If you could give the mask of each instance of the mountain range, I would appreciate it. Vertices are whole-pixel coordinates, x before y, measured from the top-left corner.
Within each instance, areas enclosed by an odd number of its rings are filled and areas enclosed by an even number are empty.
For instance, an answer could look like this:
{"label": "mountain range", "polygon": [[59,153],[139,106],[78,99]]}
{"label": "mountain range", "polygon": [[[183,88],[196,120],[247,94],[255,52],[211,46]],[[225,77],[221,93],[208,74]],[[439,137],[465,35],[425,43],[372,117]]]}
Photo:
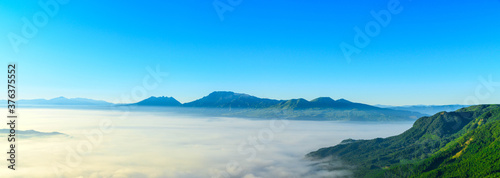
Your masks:
{"label": "mountain range", "polygon": [[168,106],[175,107],[182,106],[182,104],[174,98],[172,97],[167,97],[161,96],[163,97],[151,97],[136,103],[135,103],[131,105],[148,106]]}
{"label": "mountain range", "polygon": [[48,100],[44,99],[23,100],[19,100],[18,104],[22,106],[36,105],[61,106],[82,106],[86,105],[97,106],[117,106],[115,105],[170,107],[197,109],[197,111],[186,109],[176,109],[181,112],[195,112],[217,116],[243,117],[260,119],[281,118],[305,120],[340,120],[363,121],[415,120],[422,116],[431,115],[441,111],[453,111],[462,107],[462,105],[430,106],[413,106],[395,107],[385,106],[385,108],[359,103],[352,102],[344,99],[335,100],[329,97],[320,97],[309,101],[301,98],[285,100],[281,100],[262,98],[246,94],[238,93],[227,91],[215,91],[204,97],[191,102],[182,103],[172,97],[150,97],[136,103],[126,104],[114,104],[103,101],[81,98],[70,98],[60,97]]}
{"label": "mountain range", "polygon": [[264,98],[260,98],[246,94],[230,92],[231,91],[216,91],[200,99],[190,102],[182,104],[173,97],[151,97],[136,103],[131,104],[129,105],[146,106],[174,106],[193,107],[216,108],[243,108],[247,109],[252,108],[252,109],[265,108],[290,109],[332,108],[350,110],[350,109],[369,110],[377,110],[382,108],[365,104],[351,102],[344,99],[334,100],[329,97],[320,97],[310,101],[301,98],[297,99],[283,100],[277,100]]}
{"label": "mountain range", "polygon": [[[283,100],[279,100],[255,97],[247,94],[237,93],[226,91],[215,91],[204,97],[194,101],[182,104],[171,97],[151,97],[137,103],[129,104],[135,106],[181,107],[186,108],[202,108],[195,112],[218,116],[241,117],[261,119],[284,118],[294,120],[338,120],[367,121],[414,120],[423,114],[415,112],[401,111],[377,107],[365,104],[351,102],[344,99],[335,100],[328,97],[322,97],[309,101],[301,98],[297,99]],[[193,112],[191,109],[187,112]]]}
{"label": "mountain range", "polygon": [[[415,122],[412,128],[399,135],[386,138],[378,138],[371,140],[362,140],[348,139],[333,147],[323,148],[310,153],[306,157],[310,159],[323,161],[321,169],[331,170],[348,169],[354,171],[354,177],[489,177],[496,177],[500,176],[500,122],[500,105],[480,105],[461,109],[454,112],[441,112],[429,117],[422,117]],[[334,164],[340,161],[344,164]]]}
{"label": "mountain range", "polygon": [[[35,137],[56,136],[68,136],[68,135],[58,132],[43,132],[32,130],[16,130],[16,134],[18,134],[18,137],[24,138]],[[0,137],[6,136],[9,135],[9,134],[11,130],[9,129],[0,129]]]}
{"label": "mountain range", "polygon": [[436,113],[443,111],[449,112],[458,110],[459,109],[470,106],[471,105],[419,105],[399,106],[381,106],[381,105],[377,107],[379,107],[397,110],[411,111],[429,115],[433,115]]}
{"label": "mountain range", "polygon": [[[75,105],[79,106],[88,105],[98,105],[102,106],[107,105],[112,105],[114,104],[105,101],[88,99],[84,98],[71,98],[71,99],[63,97],[56,97],[58,98],[48,99],[38,99],[22,100],[18,100],[16,104],[21,105],[31,105],[35,106],[42,105],[50,105],[54,106],[61,105]],[[0,100],[4,105],[7,101],[5,100]]]}

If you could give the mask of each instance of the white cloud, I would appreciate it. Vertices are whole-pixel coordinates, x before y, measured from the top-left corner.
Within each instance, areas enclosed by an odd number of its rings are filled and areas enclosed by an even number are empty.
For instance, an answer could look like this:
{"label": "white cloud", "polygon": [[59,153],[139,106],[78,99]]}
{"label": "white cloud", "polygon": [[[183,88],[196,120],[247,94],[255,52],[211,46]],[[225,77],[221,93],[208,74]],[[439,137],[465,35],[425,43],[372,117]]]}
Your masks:
{"label": "white cloud", "polygon": [[[397,134],[411,127],[411,123],[397,124],[353,124],[338,122],[317,122],[291,121],[283,132],[275,133],[272,140],[257,151],[254,159],[247,159],[250,155],[238,153],[238,146],[252,136],[259,137],[259,131],[269,127],[269,121],[258,121],[230,118],[210,118],[176,115],[171,113],[153,112],[134,112],[126,119],[119,120],[120,113],[103,111],[83,110],[32,109],[23,111],[22,130],[32,129],[49,132],[56,131],[70,135],[73,137],[56,137],[32,138],[21,140],[19,144],[19,169],[14,172],[6,169],[0,169],[0,175],[5,175],[23,177],[54,177],[56,173],[52,170],[57,163],[71,168],[64,171],[63,177],[179,177],[183,178],[202,177],[208,177],[220,172],[226,172],[227,163],[236,162],[241,170],[237,177],[253,178],[260,177],[343,177],[352,175],[349,170],[343,170],[331,172],[323,171],[311,166],[311,162],[303,159],[305,154],[323,147],[334,145],[347,138],[368,138],[388,136]],[[101,144],[94,145],[90,153],[81,156],[82,162],[76,168],[66,165],[67,146],[75,149],[80,142],[87,139],[82,133],[98,127],[99,121],[103,119],[112,119],[115,129],[112,133],[104,134]],[[7,148],[5,144],[1,142],[0,149]],[[239,169],[232,169],[231,174]]]}

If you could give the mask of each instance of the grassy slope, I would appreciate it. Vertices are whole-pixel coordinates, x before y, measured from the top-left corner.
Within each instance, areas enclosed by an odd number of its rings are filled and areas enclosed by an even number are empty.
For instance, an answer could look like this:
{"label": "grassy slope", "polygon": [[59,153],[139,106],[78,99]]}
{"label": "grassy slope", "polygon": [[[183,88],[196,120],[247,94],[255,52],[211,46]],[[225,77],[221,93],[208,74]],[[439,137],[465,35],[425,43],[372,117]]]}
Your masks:
{"label": "grassy slope", "polygon": [[383,177],[473,177],[480,177],[493,176],[500,177],[500,109],[495,109],[485,113],[468,124],[463,130],[463,134],[458,138],[452,141],[429,158],[413,164],[401,165],[395,166],[385,173]]}
{"label": "grassy slope", "polygon": [[[443,156],[437,155],[446,153],[455,155],[460,151],[458,145],[465,145],[469,138],[467,136],[474,133],[479,134],[486,131],[480,132],[484,126],[496,121],[500,115],[500,105],[482,105],[461,109],[455,112],[442,112],[430,117],[424,117],[417,120],[412,128],[400,135],[384,139],[364,140],[346,144],[341,144],[333,147],[323,148],[315,152],[308,154],[308,156],[316,159],[331,156],[338,157],[347,163],[355,166],[358,168],[354,174],[358,177],[408,177],[412,175],[418,175],[423,173],[437,175],[433,171],[448,163],[439,161],[445,161]],[[482,137],[475,140],[468,141],[472,148],[482,149],[481,145],[475,143],[482,141]],[[472,154],[476,152],[463,151],[461,156],[451,161],[468,158],[467,154]]]}

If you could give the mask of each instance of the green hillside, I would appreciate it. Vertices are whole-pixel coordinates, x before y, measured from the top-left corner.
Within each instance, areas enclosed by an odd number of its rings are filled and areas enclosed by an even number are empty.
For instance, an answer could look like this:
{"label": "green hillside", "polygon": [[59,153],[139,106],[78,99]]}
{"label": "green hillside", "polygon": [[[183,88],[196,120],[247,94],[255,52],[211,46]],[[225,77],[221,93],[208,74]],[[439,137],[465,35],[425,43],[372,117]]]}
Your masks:
{"label": "green hillside", "polygon": [[466,176],[483,177],[487,175],[500,174],[500,152],[498,138],[500,131],[500,105],[483,105],[470,107],[451,112],[442,112],[430,117],[424,117],[417,120],[412,128],[399,135],[383,139],[381,138],[370,140],[350,140],[333,147],[323,148],[306,155],[314,160],[328,157],[338,158],[347,164],[356,167],[354,171],[356,177],[461,177]]}

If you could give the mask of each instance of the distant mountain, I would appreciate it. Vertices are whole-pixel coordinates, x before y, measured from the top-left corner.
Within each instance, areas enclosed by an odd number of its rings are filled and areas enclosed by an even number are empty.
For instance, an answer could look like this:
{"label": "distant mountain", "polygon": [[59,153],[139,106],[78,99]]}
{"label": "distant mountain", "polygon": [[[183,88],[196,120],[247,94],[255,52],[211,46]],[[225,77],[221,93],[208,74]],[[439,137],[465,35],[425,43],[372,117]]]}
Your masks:
{"label": "distant mountain", "polygon": [[455,111],[462,108],[467,107],[469,106],[467,105],[413,105],[409,106],[401,106],[395,107],[391,106],[385,107],[387,108],[396,110],[400,110],[416,112],[423,113],[421,114],[433,115],[440,112],[444,111],[448,112]]}
{"label": "distant mountain", "polygon": [[246,94],[237,93],[225,91],[213,92],[207,96],[189,103],[182,104],[183,107],[198,108],[213,108],[218,110],[211,110],[207,112],[213,115],[236,117],[258,118],[262,119],[283,118],[294,120],[340,120],[363,121],[377,121],[414,120],[423,115],[419,113],[380,108],[364,104],[351,102],[344,99],[334,100],[328,97],[322,97],[309,101],[303,99],[277,100],[260,98]]}
{"label": "distant mountain", "polygon": [[228,91],[216,91],[200,99],[196,100],[192,102],[186,103],[182,106],[193,107],[224,108],[269,108],[292,109],[309,109],[313,108],[322,109],[328,108],[335,109],[343,109],[347,110],[354,109],[364,110],[371,109],[382,109],[377,107],[358,103],[354,103],[344,99],[334,100],[329,97],[322,97],[309,101],[301,98],[297,99],[283,100],[276,100],[272,99],[260,98],[246,94],[230,92]]}
{"label": "distant mountain", "polygon": [[[429,117],[422,117],[415,122],[412,128],[399,135],[387,138],[379,138],[371,140],[360,140],[348,139],[333,147],[323,148],[308,154],[308,158],[320,160],[327,159],[326,163],[337,163],[340,159],[344,164],[343,169],[354,168],[355,177],[483,177],[490,176],[495,177],[500,176],[500,132],[500,105],[481,105],[460,109],[454,112],[441,112]],[[328,170],[338,169],[338,167],[327,167],[322,168]]]}
{"label": "distant mountain", "polygon": [[332,98],[328,97],[322,97],[309,101],[301,98],[299,99],[293,99],[281,102],[277,105],[274,107],[285,109],[310,109],[314,108],[319,109],[325,109],[329,108],[330,109],[349,110],[353,109],[364,110],[373,110],[382,109],[377,107],[359,103],[354,103],[344,99],[334,100]]}
{"label": "distant mountain", "polygon": [[277,105],[275,106],[276,108],[285,109],[305,109],[310,108],[312,107],[309,101],[308,101],[304,99],[300,98],[301,99],[292,99],[285,101],[281,102]]}
{"label": "distant mountain", "polygon": [[[58,132],[41,132],[33,130],[16,130],[16,133],[18,137],[26,138],[31,137],[37,137],[54,136],[66,136],[68,135]],[[2,136],[6,136],[10,133],[10,129],[0,129],[0,134],[1,132]]]}
{"label": "distant mountain", "polygon": [[111,105],[113,104],[104,101],[88,99],[84,98],[73,98],[69,99],[64,97],[57,97],[59,98],[48,99],[50,100],[42,99],[23,100],[19,100],[17,104],[21,106],[24,105]]}
{"label": "distant mountain", "polygon": [[186,103],[182,106],[191,107],[196,107],[219,108],[266,108],[277,104],[283,101],[275,100],[255,97],[250,95],[237,93],[226,91],[217,91],[211,93],[207,96],[189,103]]}
{"label": "distant mountain", "polygon": [[182,106],[182,104],[174,98],[172,97],[167,97],[161,96],[163,97],[151,97],[134,104],[134,105],[143,106],[173,106],[175,107]]}
{"label": "distant mountain", "polygon": [[230,92],[231,91],[216,91],[200,99],[190,102],[182,104],[173,97],[151,97],[136,103],[126,104],[113,104],[102,101],[80,98],[76,98],[70,99],[62,97],[47,100],[43,99],[27,100],[21,100],[18,102],[19,106],[27,105],[40,106],[46,105],[55,106],[78,105],[76,106],[93,105],[121,106],[125,105],[146,106],[173,107],[182,107],[187,109],[176,109],[176,112],[185,112],[216,116],[242,117],[260,119],[283,118],[295,120],[339,120],[362,121],[412,121],[424,115],[421,113],[383,108],[373,106],[365,104],[352,102],[344,99],[335,100],[328,97],[322,97],[314,99],[310,101],[303,99],[277,100],[257,97],[246,94]]}

